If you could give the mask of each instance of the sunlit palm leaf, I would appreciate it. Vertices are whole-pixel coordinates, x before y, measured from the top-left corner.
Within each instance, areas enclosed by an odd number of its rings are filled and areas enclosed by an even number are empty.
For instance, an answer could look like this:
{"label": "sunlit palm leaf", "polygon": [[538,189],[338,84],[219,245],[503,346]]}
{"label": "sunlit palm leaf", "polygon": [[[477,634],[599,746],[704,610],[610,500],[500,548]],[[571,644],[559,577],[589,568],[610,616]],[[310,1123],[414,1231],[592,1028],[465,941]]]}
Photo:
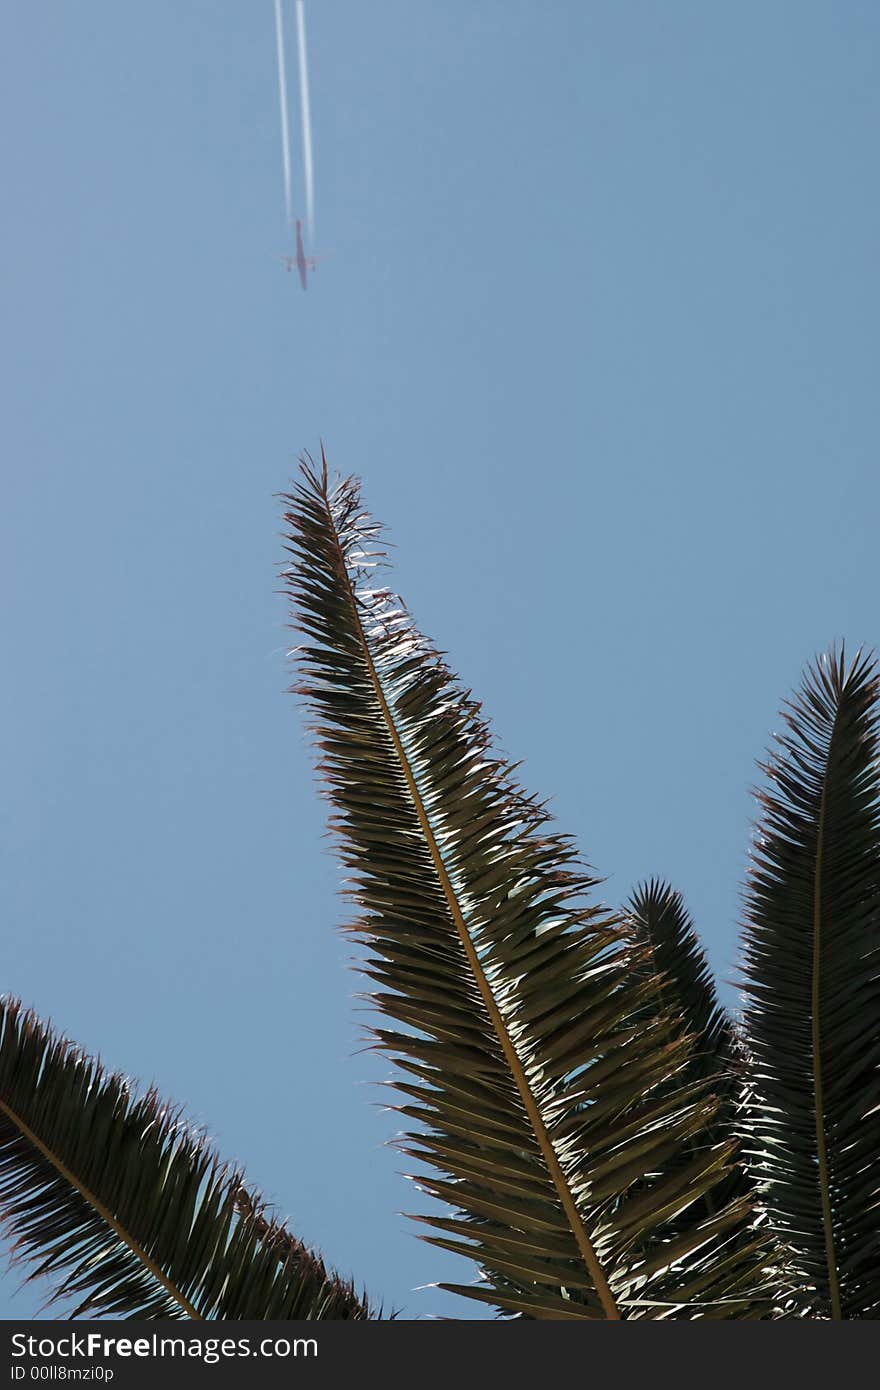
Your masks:
{"label": "sunlit palm leaf", "polygon": [[319,1258],[263,1213],[260,1197],[244,1188],[241,1173],[222,1164],[202,1135],[185,1125],[178,1110],[163,1106],[153,1091],[137,1096],[123,1077],[109,1074],[13,1000],[0,1000],[0,1213],[17,1255],[31,1265],[30,1278],[47,1275],[56,1300],[76,1300],[75,1315],[157,1318],[266,1319],[321,1318],[362,1319],[373,1315],[351,1285],[327,1271]]}
{"label": "sunlit palm leaf", "polygon": [[[678,1243],[659,1250],[675,1222],[728,1172],[731,1148],[706,1139],[717,1106],[700,1083],[673,1084],[686,1067],[691,1048],[661,1015],[646,1021],[642,1009],[655,990],[624,923],[588,903],[593,881],[581,867],[569,839],[550,830],[544,807],[522,792],[509,765],[495,753],[479,709],[389,591],[371,586],[379,530],[363,512],[354,480],[330,487],[324,469],[307,467],[287,506],[288,548],[296,560],[286,573],[306,642],[299,650],[304,692],[315,710],[322,769],[360,915],[355,930],[367,945],[376,1006],[399,1026],[376,1030],[376,1039],[404,1068],[402,1112],[420,1124],[403,1143],[430,1171],[421,1184],[457,1215],[433,1218],[437,1241],[470,1256],[489,1274],[483,1289],[459,1288],[502,1309],[545,1318],[659,1316],[692,1299],[696,1314],[746,1315],[763,1308],[765,1252],[730,1247],[745,1218],[741,1205],[721,1213],[715,1223],[694,1223]],[[692,1150],[687,1165],[668,1163],[683,1144]]]}
{"label": "sunlit palm leaf", "polygon": [[754,1062],[748,1138],[772,1215],[791,1248],[807,1302],[821,1317],[880,1317],[880,801],[878,762],[878,664],[861,653],[848,666],[841,650],[809,669],[799,692],[783,713],[787,731],[777,738],[778,752],[765,769],[770,785],[759,793],[763,811],[749,882],[745,954],[747,1040]]}

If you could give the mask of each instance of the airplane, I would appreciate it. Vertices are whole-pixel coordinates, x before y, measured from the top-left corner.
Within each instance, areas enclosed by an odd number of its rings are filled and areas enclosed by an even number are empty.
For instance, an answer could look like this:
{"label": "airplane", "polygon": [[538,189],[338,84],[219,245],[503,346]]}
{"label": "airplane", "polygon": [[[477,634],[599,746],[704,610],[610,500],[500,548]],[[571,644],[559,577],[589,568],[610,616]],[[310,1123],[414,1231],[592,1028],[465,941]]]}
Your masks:
{"label": "airplane", "polygon": [[288,271],[292,271],[296,266],[303,291],[307,290],[307,272],[316,270],[319,257],[306,257],[303,244],[301,219],[296,219],[296,238],[297,244],[295,257],[284,256],[280,258]]}

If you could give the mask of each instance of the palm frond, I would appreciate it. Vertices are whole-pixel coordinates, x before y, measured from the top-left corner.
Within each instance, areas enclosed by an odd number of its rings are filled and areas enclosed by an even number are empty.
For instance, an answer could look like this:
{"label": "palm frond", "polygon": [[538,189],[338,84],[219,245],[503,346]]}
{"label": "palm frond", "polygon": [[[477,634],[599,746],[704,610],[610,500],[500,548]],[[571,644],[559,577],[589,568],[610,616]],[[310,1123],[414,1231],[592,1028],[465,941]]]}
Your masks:
{"label": "palm frond", "polygon": [[0,999],[0,1215],[15,1252],[31,1266],[29,1278],[49,1276],[53,1300],[77,1301],[72,1314],[130,1318],[269,1319],[364,1318],[375,1316],[350,1283],[327,1271],[321,1259],[266,1215],[261,1197],[245,1187],[241,1171],[222,1163],[201,1134],[185,1124],[179,1110],[163,1105],[153,1090],[138,1095],[123,1077],[109,1073],[12,999]]}
{"label": "palm frond", "polygon": [[715,1086],[727,1091],[732,1081],[731,1060],[735,1052],[735,1034],[729,1014],[719,1001],[708,962],[681,894],[662,880],[653,879],[639,885],[630,898],[628,910],[637,938],[649,951],[651,961],[659,977],[659,992],[663,1007],[682,1022],[683,1029],[695,1039],[695,1047],[690,1067],[711,1078]]}
{"label": "palm frond", "polygon": [[[738,1141],[738,1117],[746,1089],[746,1074],[742,1046],[728,1012],[719,1001],[710,967],[681,894],[662,880],[653,879],[638,886],[627,906],[635,937],[647,950],[648,968],[656,972],[657,990],[655,1006],[667,1012],[678,1030],[692,1038],[693,1048],[687,1064],[687,1076],[705,1083],[720,1103],[710,1129],[716,1142]],[[746,1164],[738,1160],[720,1183],[700,1200],[706,1219],[741,1197],[755,1197],[755,1187]],[[744,1227],[739,1238],[748,1243],[753,1234]],[[687,1152],[683,1149],[678,1161],[687,1162]],[[780,1284],[780,1302],[786,1301]]]}
{"label": "palm frond", "polygon": [[[394,1055],[402,1072],[400,1112],[419,1126],[401,1142],[426,1170],[419,1181],[454,1214],[430,1218],[437,1243],[471,1257],[486,1273],[483,1287],[455,1286],[502,1309],[542,1318],[658,1316],[693,1300],[696,1315],[743,1316],[767,1309],[766,1252],[759,1241],[747,1252],[729,1241],[748,1218],[742,1202],[671,1237],[676,1221],[729,1171],[732,1147],[706,1138],[717,1104],[701,1083],[682,1081],[691,1043],[672,1036],[666,1018],[643,1019],[642,1009],[655,987],[637,968],[642,958],[622,920],[590,903],[594,883],[568,838],[551,829],[545,808],[521,789],[512,767],[495,750],[479,707],[390,592],[376,583],[379,530],[364,511],[354,479],[330,487],[324,460],[319,470],[306,460],[300,482],[284,502],[291,565],[285,575],[305,640],[299,651],[301,687],[315,714],[320,763],[359,914],[353,932],[367,945],[374,1004],[394,1025],[375,1029],[375,1044]],[[693,1149],[688,1165],[669,1164],[684,1143]]]}
{"label": "palm frond", "polygon": [[758,793],[762,812],[748,884],[744,953],[746,1041],[753,1061],[753,1094],[748,1113],[747,1142],[775,1224],[790,1247],[808,1305],[819,1317],[880,1317],[880,838],[880,769],[878,765],[878,711],[880,676],[875,659],[860,652],[849,665],[841,648],[812,666],[783,714],[786,730],[777,737],[777,751],[764,768],[769,784]]}

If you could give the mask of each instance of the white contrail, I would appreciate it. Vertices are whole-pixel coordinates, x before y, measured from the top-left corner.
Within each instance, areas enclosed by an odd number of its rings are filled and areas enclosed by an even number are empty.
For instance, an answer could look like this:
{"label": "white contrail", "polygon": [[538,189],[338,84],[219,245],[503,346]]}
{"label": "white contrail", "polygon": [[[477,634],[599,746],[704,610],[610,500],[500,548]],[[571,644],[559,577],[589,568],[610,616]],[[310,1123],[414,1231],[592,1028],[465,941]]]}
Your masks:
{"label": "white contrail", "polygon": [[307,223],[309,238],[314,241],[314,204],[312,142],[306,51],[304,0],[297,0],[296,6],[298,50],[305,180]]}
{"label": "white contrail", "polygon": [[287,88],[285,67],[282,13],[282,0],[275,0],[275,15],[280,107],[285,203],[288,227],[292,222],[291,171],[288,108],[287,110]]}

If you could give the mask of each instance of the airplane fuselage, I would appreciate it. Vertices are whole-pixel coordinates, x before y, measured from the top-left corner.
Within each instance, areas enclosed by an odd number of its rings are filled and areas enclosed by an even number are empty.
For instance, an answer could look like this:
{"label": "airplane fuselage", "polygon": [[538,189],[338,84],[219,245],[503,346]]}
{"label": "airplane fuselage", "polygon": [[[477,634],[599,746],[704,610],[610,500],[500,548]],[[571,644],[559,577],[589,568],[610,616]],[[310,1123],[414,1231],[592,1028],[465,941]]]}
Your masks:
{"label": "airplane fuselage", "polygon": [[296,264],[299,275],[302,288],[305,292],[307,288],[307,263],[304,250],[301,227],[301,221],[297,218],[296,225],[296,237],[297,241],[296,252]]}

